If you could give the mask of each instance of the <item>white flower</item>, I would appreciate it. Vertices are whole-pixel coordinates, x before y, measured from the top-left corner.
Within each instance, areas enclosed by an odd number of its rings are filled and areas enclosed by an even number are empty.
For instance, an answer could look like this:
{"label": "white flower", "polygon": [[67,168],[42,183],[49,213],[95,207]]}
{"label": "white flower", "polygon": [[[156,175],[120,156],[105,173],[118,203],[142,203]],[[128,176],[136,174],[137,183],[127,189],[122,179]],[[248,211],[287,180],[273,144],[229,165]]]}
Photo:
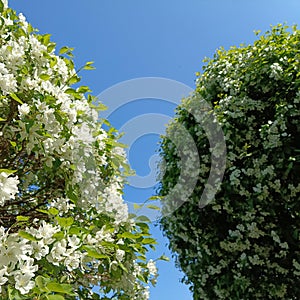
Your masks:
{"label": "white flower", "polygon": [[55,68],[60,74],[63,78],[65,80],[67,80],[69,76],[69,71],[67,66],[65,62],[62,58],[58,57],[57,58],[57,62],[55,66]]}
{"label": "white flower", "polygon": [[50,253],[47,257],[48,261],[54,264],[55,265],[59,265],[59,261],[60,262],[64,260],[67,253],[66,245],[67,243],[65,239],[62,240],[57,242],[56,242],[53,247]]}
{"label": "white flower", "polygon": [[157,272],[157,269],[155,263],[152,259],[150,259],[147,264],[147,268],[148,268],[150,274],[154,276],[156,276]]}
{"label": "white flower", "polygon": [[41,58],[43,53],[47,51],[47,47],[39,42],[37,38],[35,36],[31,35],[29,37],[29,43],[31,44],[32,52],[31,50],[32,55],[33,55],[37,58]]}
{"label": "white flower", "polygon": [[147,285],[144,290],[142,292],[142,299],[144,300],[148,300],[150,297],[150,293],[149,288]]}
{"label": "white flower", "polygon": [[58,198],[54,200],[53,201],[50,205],[58,209],[60,214],[67,213],[70,209],[72,210],[75,206],[75,205],[71,203],[69,199],[63,198]]}
{"label": "white flower", "polygon": [[17,82],[13,74],[6,74],[4,75],[0,74],[0,88],[3,94],[9,94],[13,92],[16,92],[17,86]]}
{"label": "white flower", "polygon": [[49,247],[46,245],[45,245],[43,241],[39,241],[32,244],[34,253],[34,257],[36,260],[40,260],[41,258],[46,256],[49,252]]}
{"label": "white flower", "polygon": [[76,235],[72,235],[71,237],[69,236],[67,237],[68,241],[68,246],[71,247],[72,251],[73,251],[78,248],[80,247],[80,240]]}
{"label": "white flower", "polygon": [[20,291],[21,294],[27,294],[34,286],[35,285],[33,281],[31,281],[32,277],[31,274],[27,273],[23,274],[17,274],[15,277],[15,282],[16,280],[15,287],[16,289]]}
{"label": "white flower", "polygon": [[27,103],[23,103],[23,104],[18,106],[19,113],[19,117],[24,116],[22,115],[26,115],[30,112],[30,108],[28,104]]}
{"label": "white flower", "polygon": [[85,143],[89,144],[95,141],[95,139],[92,134],[91,129],[86,123],[84,123],[79,127],[77,126],[73,128],[73,134],[78,137],[79,140]]}
{"label": "white flower", "polygon": [[17,176],[10,176],[5,172],[1,172],[0,175],[0,206],[3,206],[4,202],[11,199],[15,199],[15,196],[18,192],[18,185],[19,181]]}
{"label": "white flower", "polygon": [[105,227],[102,227],[98,232],[97,230],[95,237],[97,240],[97,242],[105,241],[108,242],[114,242],[114,238],[113,240],[112,235],[109,231],[106,231]]}
{"label": "white flower", "polygon": [[117,249],[116,254],[116,258],[120,263],[122,261],[125,255],[125,251],[120,249]]}
{"label": "white flower", "polygon": [[29,257],[21,257],[24,258],[24,259],[20,261],[19,266],[20,270],[24,275],[27,274],[31,276],[32,277],[34,277],[34,273],[38,270],[38,265],[33,265],[34,261],[34,259]]}
{"label": "white flower", "polygon": [[75,269],[78,269],[79,267],[82,256],[82,254],[78,251],[75,252],[67,256],[64,262],[65,265],[69,271],[71,271]]}
{"label": "white flower", "polygon": [[8,6],[8,0],[2,0],[2,2],[4,6],[5,10]]}
{"label": "white flower", "polygon": [[23,27],[25,30],[26,31],[27,31],[29,23],[28,25],[28,22],[27,22],[25,17],[21,12],[18,16],[21,23],[23,23]]}
{"label": "white flower", "polygon": [[49,244],[53,241],[52,236],[60,230],[58,226],[55,226],[55,227],[50,224],[49,224],[44,221],[43,220],[38,230],[35,234],[35,237],[39,239],[43,239],[43,241],[45,244]]}
{"label": "white flower", "polygon": [[0,293],[1,291],[1,286],[5,284],[8,280],[8,278],[3,276],[6,275],[6,276],[8,275],[7,272],[7,266],[4,266],[0,271]]}
{"label": "white flower", "polygon": [[113,148],[113,153],[120,156],[124,157],[125,161],[126,159],[126,153],[124,149],[120,147],[117,147]]}
{"label": "white flower", "polygon": [[282,67],[277,63],[273,63],[270,67],[271,69],[270,78],[274,78],[276,80],[280,79],[281,75],[281,74],[283,71]]}
{"label": "white flower", "polygon": [[24,239],[20,240],[17,234],[11,234],[9,235],[5,235],[6,238],[4,239],[0,245],[0,265],[3,266],[8,266],[13,270],[20,260],[23,260],[28,257],[27,254],[31,254],[32,250],[31,246],[27,244],[28,241]]}

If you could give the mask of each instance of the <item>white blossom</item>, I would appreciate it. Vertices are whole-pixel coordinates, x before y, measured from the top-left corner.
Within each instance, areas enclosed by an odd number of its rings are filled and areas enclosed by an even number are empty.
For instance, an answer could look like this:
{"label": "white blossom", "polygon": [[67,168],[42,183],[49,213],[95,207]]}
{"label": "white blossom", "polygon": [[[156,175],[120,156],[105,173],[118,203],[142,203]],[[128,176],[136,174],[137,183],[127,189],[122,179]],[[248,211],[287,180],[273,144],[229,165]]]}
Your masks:
{"label": "white blossom", "polygon": [[148,268],[150,274],[154,276],[157,274],[157,269],[155,263],[152,259],[150,259],[147,264],[147,268]]}
{"label": "white blossom", "polygon": [[34,281],[30,280],[32,279],[32,276],[28,273],[24,273],[26,274],[17,274],[15,277],[15,282],[16,280],[15,287],[16,289],[20,291],[21,294],[26,294],[35,286]]}
{"label": "white blossom", "polygon": [[116,257],[117,261],[122,262],[125,255],[125,251],[120,249],[117,249],[116,252]]}
{"label": "white blossom", "polygon": [[15,196],[18,192],[18,185],[19,183],[18,176],[10,176],[5,172],[1,172],[0,175],[0,206],[3,206],[5,202],[11,199],[15,199]]}
{"label": "white blossom", "polygon": [[26,115],[30,112],[30,108],[28,104],[27,103],[23,103],[23,104],[18,106],[19,114],[20,117]]}

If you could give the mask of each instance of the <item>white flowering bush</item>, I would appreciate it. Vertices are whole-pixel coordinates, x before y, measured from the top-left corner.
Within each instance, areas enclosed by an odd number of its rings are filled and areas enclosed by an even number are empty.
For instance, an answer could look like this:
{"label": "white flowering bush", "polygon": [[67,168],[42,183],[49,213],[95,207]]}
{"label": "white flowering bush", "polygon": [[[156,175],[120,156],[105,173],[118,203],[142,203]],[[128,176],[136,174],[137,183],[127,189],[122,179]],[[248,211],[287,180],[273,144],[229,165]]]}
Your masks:
{"label": "white flowering bush", "polygon": [[[188,201],[173,213],[164,217],[160,223],[170,242],[170,247],[176,255],[178,264],[186,275],[183,281],[192,285],[194,299],[300,299],[300,124],[300,31],[295,28],[279,25],[259,37],[253,45],[233,47],[228,50],[220,48],[211,60],[207,60],[202,74],[198,74],[196,90],[193,95],[183,101],[177,110],[176,117],[169,126],[170,131],[177,123],[185,125],[197,145],[200,161],[200,167],[197,185]],[[210,171],[212,145],[208,144],[207,134],[196,119],[202,115],[188,114],[192,107],[199,107],[204,100],[212,105],[211,113],[223,129],[227,145],[227,165],[221,188],[211,203],[203,207],[198,205]],[[164,172],[161,181],[160,195],[165,197],[176,183],[180,172],[179,161],[175,145],[166,136],[161,143],[161,156],[165,159]],[[172,206],[172,199],[167,199],[163,206]]]}
{"label": "white flowering bush", "polygon": [[[95,97],[91,96],[89,88],[78,84],[80,78],[74,68],[71,49],[65,46],[56,54],[55,44],[50,39],[50,35],[39,35],[26,20],[22,14],[18,15],[4,1],[0,1],[0,219],[0,299],[45,299],[49,300],[78,299],[149,299],[149,283],[155,284],[157,273],[154,260],[147,261],[146,254],[149,246],[154,248],[155,240],[151,238],[146,217],[134,218],[128,214],[127,206],[122,199],[122,189],[126,175],[129,171],[122,146],[117,140],[118,133],[104,120],[98,121],[98,111],[102,109],[102,105],[94,106]],[[82,69],[93,69],[89,61]],[[102,124],[108,124],[108,129],[104,130]]]}

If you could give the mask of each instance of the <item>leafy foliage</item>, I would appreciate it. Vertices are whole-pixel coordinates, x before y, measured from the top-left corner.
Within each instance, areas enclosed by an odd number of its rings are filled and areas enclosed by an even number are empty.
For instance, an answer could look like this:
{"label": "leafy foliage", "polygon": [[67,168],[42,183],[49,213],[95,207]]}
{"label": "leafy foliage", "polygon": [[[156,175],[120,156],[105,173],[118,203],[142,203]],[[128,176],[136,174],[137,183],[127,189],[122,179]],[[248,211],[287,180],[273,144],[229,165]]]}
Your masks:
{"label": "leafy foliage", "polygon": [[[59,55],[55,54],[55,44],[50,39],[50,34],[38,35],[22,14],[17,16],[16,12],[7,7],[7,2],[0,0],[0,187],[0,299],[38,299],[42,300],[85,299],[149,299],[148,283],[154,284],[157,278],[155,263],[145,258],[149,247],[154,247],[155,240],[151,238],[147,222],[128,214],[128,209],[122,198],[122,191],[126,176],[130,172],[122,146],[118,141],[118,132],[112,127],[105,131],[101,125],[109,123],[105,120],[98,121],[98,114],[105,106],[93,104],[98,100],[91,95],[88,87],[79,85],[80,78],[74,68],[72,49],[67,47],[60,48]],[[93,70],[92,62],[88,62],[80,69]],[[98,286],[99,292],[92,292],[92,286]]]}
{"label": "leafy foliage", "polygon": [[[300,31],[295,27],[291,28],[279,24],[258,38],[253,45],[233,47],[228,50],[218,49],[212,60],[208,58],[202,74],[197,74],[197,85],[194,94],[184,100],[177,109],[175,118],[169,126],[169,130],[177,124],[183,124],[189,131],[197,145],[201,165],[197,185],[189,199],[171,214],[164,217],[161,222],[161,226],[170,241],[170,248],[176,255],[178,264],[186,275],[183,281],[192,285],[194,299],[300,299],[300,117]],[[198,203],[210,170],[211,152],[206,133],[197,122],[197,118],[189,113],[190,107],[200,105],[200,101],[206,101],[212,105],[212,111],[223,130],[227,146],[227,165],[221,188],[211,203],[201,208]],[[167,199],[163,203],[169,212],[173,202],[166,197],[176,183],[180,169],[180,160],[171,139],[164,137],[161,144],[161,156],[166,161],[159,194]]]}

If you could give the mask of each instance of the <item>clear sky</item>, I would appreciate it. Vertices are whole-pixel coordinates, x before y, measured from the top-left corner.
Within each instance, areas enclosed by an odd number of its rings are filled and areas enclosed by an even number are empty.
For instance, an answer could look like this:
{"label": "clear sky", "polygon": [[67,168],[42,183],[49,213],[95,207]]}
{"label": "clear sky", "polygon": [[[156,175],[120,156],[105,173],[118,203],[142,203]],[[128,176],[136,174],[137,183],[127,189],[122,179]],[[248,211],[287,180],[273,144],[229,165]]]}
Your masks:
{"label": "clear sky", "polygon": [[[52,39],[59,47],[67,45],[75,48],[75,63],[78,68],[87,61],[95,61],[96,71],[82,72],[82,84],[87,85],[93,90],[93,94],[97,95],[116,84],[128,80],[141,77],[161,77],[175,80],[194,89],[195,72],[201,71],[203,57],[212,57],[216,49],[221,46],[228,48],[233,45],[252,43],[255,39],[254,30],[268,31],[270,25],[287,22],[288,25],[300,24],[300,0],[294,0],[127,0],[9,0],[10,6],[25,15],[31,24],[43,33],[52,33]],[[172,116],[175,105],[172,101],[155,101],[148,92],[143,99],[125,104],[111,114],[110,119],[113,125],[118,128],[140,116],[150,126],[147,117],[152,117],[155,123],[158,116]],[[150,300],[191,300],[192,296],[186,287],[178,281],[184,275],[175,269],[173,259],[170,263],[164,262],[159,263],[160,277],[156,288],[151,289]],[[144,132],[130,147],[130,164],[136,171],[138,176],[150,175],[149,160],[155,153],[159,138],[155,130],[147,127],[148,132]],[[149,187],[129,186],[125,188],[125,199],[129,202],[143,202],[154,193],[155,186],[149,178]],[[153,226],[153,233],[160,243],[156,251],[150,254],[154,258],[159,256],[164,252],[170,256],[166,245],[167,240],[163,238],[158,228]],[[113,103],[114,99],[102,99],[107,106]]]}

